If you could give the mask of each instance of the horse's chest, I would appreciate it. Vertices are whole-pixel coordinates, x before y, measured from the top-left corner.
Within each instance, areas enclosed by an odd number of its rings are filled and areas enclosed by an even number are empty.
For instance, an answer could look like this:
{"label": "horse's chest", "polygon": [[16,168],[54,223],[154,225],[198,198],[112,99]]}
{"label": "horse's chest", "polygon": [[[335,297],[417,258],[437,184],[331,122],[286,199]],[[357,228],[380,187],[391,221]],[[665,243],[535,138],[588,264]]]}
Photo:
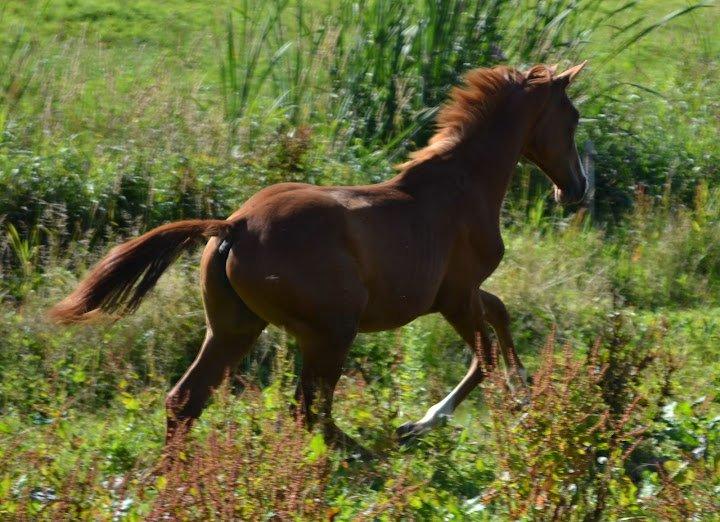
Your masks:
{"label": "horse's chest", "polygon": [[504,245],[501,239],[490,241],[486,244],[481,246],[474,251],[474,264],[476,277],[482,282],[494,272],[501,262],[504,255]]}
{"label": "horse's chest", "polygon": [[480,284],[496,270],[504,255],[504,246],[499,232],[495,234],[487,233],[480,235],[464,235],[456,242],[452,251],[446,272],[444,286],[450,285],[458,288],[474,287]]}

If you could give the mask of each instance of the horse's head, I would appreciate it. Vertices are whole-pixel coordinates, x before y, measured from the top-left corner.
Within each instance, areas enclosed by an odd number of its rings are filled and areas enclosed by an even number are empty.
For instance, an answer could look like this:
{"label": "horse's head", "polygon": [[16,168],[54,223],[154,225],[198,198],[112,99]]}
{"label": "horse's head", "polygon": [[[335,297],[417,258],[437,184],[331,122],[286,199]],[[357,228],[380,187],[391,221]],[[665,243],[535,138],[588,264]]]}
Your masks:
{"label": "horse's head", "polygon": [[580,202],[584,198],[587,188],[587,182],[577,150],[575,142],[575,133],[579,118],[579,112],[573,105],[566,93],[566,88],[583,68],[586,61],[559,74],[555,74],[555,67],[536,66],[526,73],[525,78],[526,89],[534,94],[541,107],[526,139],[522,152],[523,156],[538,166],[548,176],[555,186],[555,199],[563,204]]}

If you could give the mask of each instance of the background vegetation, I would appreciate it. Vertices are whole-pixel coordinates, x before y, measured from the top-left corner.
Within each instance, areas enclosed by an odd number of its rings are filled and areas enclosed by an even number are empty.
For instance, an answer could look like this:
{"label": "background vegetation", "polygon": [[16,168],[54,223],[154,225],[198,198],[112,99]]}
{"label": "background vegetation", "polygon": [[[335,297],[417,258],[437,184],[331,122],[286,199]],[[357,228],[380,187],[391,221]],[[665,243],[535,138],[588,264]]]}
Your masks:
{"label": "background vegetation", "polygon": [[[720,314],[720,148],[717,141],[720,118],[720,12],[713,2],[694,4],[679,0],[419,0],[415,1],[223,0],[215,2],[120,0],[7,1],[0,8],[0,353],[0,518],[15,519],[459,519],[672,519],[717,520],[720,494]],[[260,187],[287,179],[326,184],[370,183],[392,176],[393,165],[430,136],[435,109],[467,68],[498,63],[573,62],[589,57],[591,64],[572,93],[583,116],[578,143],[592,141],[598,182],[595,217],[566,214],[549,200],[549,183],[529,165],[519,166],[504,212],[506,259],[487,286],[508,302],[521,355],[535,374],[531,404],[519,411],[504,388],[502,370],[468,400],[447,425],[407,448],[395,446],[393,428],[418,416],[461,378],[469,356],[456,335],[438,317],[425,317],[398,331],[360,336],[340,384],[336,410],[339,424],[383,455],[372,463],[352,462],[294,423],[285,409],[294,378],[294,342],[276,329],[265,331],[252,358],[228,382],[195,430],[182,462],[169,471],[159,468],[164,432],[163,396],[194,356],[204,334],[194,255],[177,264],[136,314],[117,323],[66,329],[49,325],[42,316],[112,244],[164,222],[194,216],[225,216]]]}

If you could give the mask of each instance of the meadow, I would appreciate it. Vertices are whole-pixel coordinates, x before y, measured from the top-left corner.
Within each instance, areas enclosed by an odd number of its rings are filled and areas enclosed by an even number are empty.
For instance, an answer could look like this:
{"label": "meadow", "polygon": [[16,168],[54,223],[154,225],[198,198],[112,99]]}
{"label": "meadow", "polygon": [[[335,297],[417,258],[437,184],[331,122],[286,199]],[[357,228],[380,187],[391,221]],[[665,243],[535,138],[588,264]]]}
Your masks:
{"label": "meadow", "polygon": [[[720,516],[720,145],[720,9],[716,3],[678,0],[417,0],[413,1],[223,0],[207,4],[188,0],[7,0],[0,7],[0,476],[0,520],[719,520]],[[339,425],[381,455],[377,460],[362,463],[328,447],[319,432],[308,432],[287,412],[299,367],[293,338],[268,327],[250,358],[221,387],[174,466],[162,467],[165,395],[193,358],[205,334],[197,280],[198,252],[178,261],[135,315],[70,329],[51,324],[44,315],[112,245],[165,222],[192,217],[225,217],[261,187],[284,180],[339,184],[373,183],[393,176],[394,166],[431,136],[436,109],[467,69],[501,63],[525,67],[537,62],[569,64],[591,60],[571,93],[582,115],[577,145],[591,153],[597,180],[594,211],[569,212],[552,202],[550,183],[530,164],[519,164],[502,214],[506,257],[486,286],[508,304],[519,354],[534,376],[529,404],[520,409],[505,388],[502,364],[442,427],[406,446],[397,445],[394,428],[419,417],[463,376],[470,353],[442,317],[426,316],[399,330],[359,336],[339,385],[335,413]]]}

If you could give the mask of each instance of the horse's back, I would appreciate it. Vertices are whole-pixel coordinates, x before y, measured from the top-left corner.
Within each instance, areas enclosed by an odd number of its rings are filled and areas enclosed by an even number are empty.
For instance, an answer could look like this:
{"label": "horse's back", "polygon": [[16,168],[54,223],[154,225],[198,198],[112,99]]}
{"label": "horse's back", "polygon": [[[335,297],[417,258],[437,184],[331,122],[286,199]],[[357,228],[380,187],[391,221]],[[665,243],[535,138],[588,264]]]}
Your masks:
{"label": "horse's back", "polygon": [[339,316],[356,316],[360,330],[377,330],[401,325],[428,311],[443,277],[449,236],[438,233],[414,199],[387,184],[359,187],[321,187],[299,184],[282,184],[267,188],[254,196],[232,217],[244,223],[228,258],[228,276],[239,295],[264,319],[297,330],[302,329],[302,317],[311,317],[315,320],[337,321]]}

